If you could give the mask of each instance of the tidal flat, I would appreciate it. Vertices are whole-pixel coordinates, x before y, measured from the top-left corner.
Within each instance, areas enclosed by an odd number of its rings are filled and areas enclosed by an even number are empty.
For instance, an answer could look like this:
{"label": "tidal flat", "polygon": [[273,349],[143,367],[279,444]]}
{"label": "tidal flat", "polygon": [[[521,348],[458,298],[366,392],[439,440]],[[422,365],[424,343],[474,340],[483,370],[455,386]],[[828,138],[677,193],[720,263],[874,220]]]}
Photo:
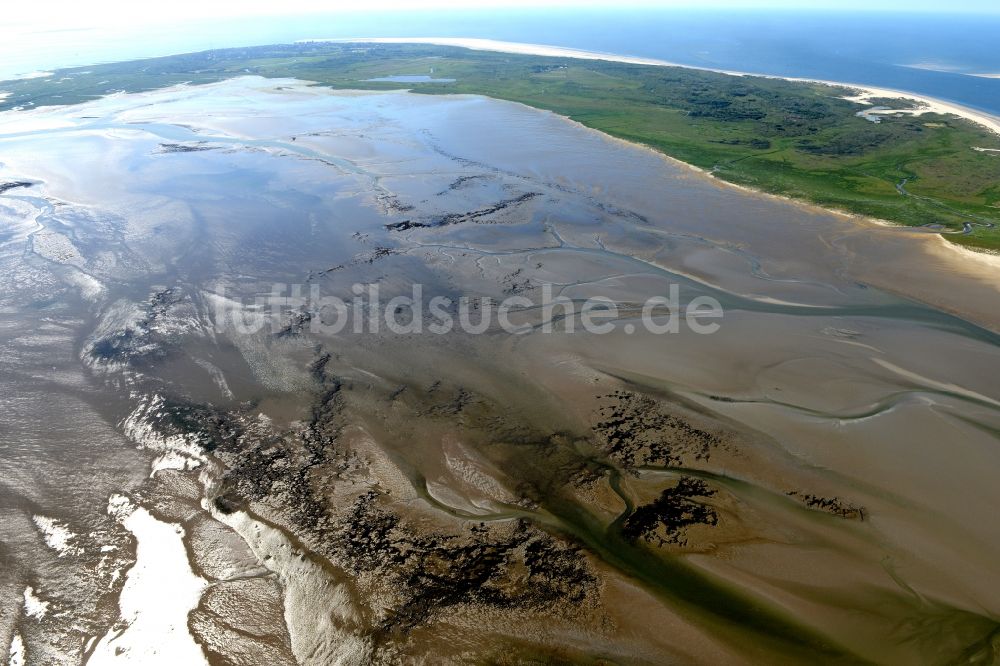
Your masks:
{"label": "tidal flat", "polygon": [[[123,663],[170,663],[173,653],[147,649],[185,624],[184,657],[214,663],[936,663],[996,659],[1000,594],[997,466],[1000,428],[1000,292],[993,274],[918,231],[882,226],[728,186],[654,153],[533,108],[477,96],[329,90],[299,80],[251,78],[112,96],[80,104],[0,113],[0,446],[1,650],[28,656],[28,663],[81,663],[115,656]],[[493,323],[482,334],[319,331],[332,312],[306,299],[276,310],[260,305],[277,283],[351,301],[355,285],[378,285],[385,302],[420,284],[427,295],[538,299],[546,287],[576,304],[599,295],[619,306],[609,334],[543,330],[537,307],[510,314],[531,332],[512,336]],[[713,297],[725,311],[718,332],[654,334],[639,325],[641,304],[678,286],[682,303]],[[185,597],[137,615],[136,590],[157,588],[150,569],[162,557],[184,558],[166,567]]]}

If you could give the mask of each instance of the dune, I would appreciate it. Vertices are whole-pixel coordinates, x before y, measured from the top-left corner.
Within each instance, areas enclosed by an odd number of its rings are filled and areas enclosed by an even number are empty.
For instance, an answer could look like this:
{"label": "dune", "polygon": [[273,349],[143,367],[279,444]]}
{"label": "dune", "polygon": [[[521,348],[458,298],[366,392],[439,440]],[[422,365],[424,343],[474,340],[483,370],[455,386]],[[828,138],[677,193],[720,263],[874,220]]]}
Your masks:
{"label": "dune", "polygon": [[[1000,118],[958,104],[919,94],[903,91],[874,87],[864,84],[795,77],[785,77],[730,70],[693,66],[657,59],[546,45],[474,38],[424,37],[359,37],[355,38],[315,39],[301,41],[392,43],[414,43],[461,47],[475,50],[555,57],[565,57],[589,60],[600,60],[643,65],[676,67],[715,72],[737,76],[758,76],[792,81],[809,82],[856,89],[859,93],[849,99],[861,102],[874,97],[912,100],[919,103],[919,109],[903,111],[909,113],[938,113],[958,116],[987,128],[1000,135]],[[1000,74],[981,75],[989,78],[1000,77]]]}

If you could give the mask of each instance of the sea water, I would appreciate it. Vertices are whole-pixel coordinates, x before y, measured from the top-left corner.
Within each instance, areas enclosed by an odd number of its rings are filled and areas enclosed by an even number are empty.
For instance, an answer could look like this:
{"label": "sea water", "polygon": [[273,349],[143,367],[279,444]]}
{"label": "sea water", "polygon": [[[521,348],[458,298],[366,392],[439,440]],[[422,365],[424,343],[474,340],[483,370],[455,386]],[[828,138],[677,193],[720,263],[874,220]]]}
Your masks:
{"label": "sea water", "polygon": [[15,31],[0,42],[0,79],[64,67],[210,49],[286,42],[314,38],[383,37],[469,37],[534,43],[662,59],[688,65],[782,76],[813,78],[894,88],[940,98],[1000,115],[1000,51],[995,46],[1000,35],[1000,14],[955,14],[920,12],[875,12],[704,10],[548,10],[484,10],[380,13],[350,12],[323,15],[192,20],[166,16],[154,25],[103,25],[69,30]]}

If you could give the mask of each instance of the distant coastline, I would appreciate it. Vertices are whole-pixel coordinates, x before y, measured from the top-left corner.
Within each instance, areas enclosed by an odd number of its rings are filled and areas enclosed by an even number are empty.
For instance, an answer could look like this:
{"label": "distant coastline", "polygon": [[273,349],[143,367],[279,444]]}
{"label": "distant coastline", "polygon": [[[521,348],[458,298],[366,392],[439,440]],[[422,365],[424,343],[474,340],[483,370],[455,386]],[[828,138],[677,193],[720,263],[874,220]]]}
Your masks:
{"label": "distant coastline", "polygon": [[[998,202],[992,193],[999,174],[1000,126],[997,117],[926,96],[882,88],[810,79],[680,66],[668,61],[526,43],[422,37],[408,38],[317,39],[228,51],[213,51],[57,72],[55,77],[4,82],[11,94],[0,102],[0,108],[14,110],[75,103],[120,92],[138,92],[180,84],[209,83],[252,73],[271,78],[297,79],[344,90],[381,90],[411,88],[423,93],[485,95],[551,111],[611,136],[651,148],[730,184],[857,216],[921,229],[923,233],[946,234],[949,241],[977,249],[1000,251],[1000,227],[995,216]],[[949,168],[936,172],[926,164],[945,158]],[[709,94],[691,98],[690,85]],[[59,86],[70,76],[73,86]],[[858,170],[858,156],[868,161]],[[633,93],[622,97],[623,86]]]}
{"label": "distant coastline", "polygon": [[341,43],[426,44],[467,48],[473,50],[529,55],[574,58],[588,60],[599,60],[632,64],[673,67],[714,72],[736,76],[749,76],[829,85],[857,90],[861,93],[850,98],[863,103],[870,98],[883,98],[912,100],[921,104],[919,109],[905,111],[909,113],[938,113],[958,116],[1000,134],[1000,117],[958,104],[922,94],[855,83],[806,78],[779,76],[682,64],[665,60],[547,45],[475,38],[425,37],[353,37],[349,38],[321,38],[300,40],[296,43],[320,42]]}

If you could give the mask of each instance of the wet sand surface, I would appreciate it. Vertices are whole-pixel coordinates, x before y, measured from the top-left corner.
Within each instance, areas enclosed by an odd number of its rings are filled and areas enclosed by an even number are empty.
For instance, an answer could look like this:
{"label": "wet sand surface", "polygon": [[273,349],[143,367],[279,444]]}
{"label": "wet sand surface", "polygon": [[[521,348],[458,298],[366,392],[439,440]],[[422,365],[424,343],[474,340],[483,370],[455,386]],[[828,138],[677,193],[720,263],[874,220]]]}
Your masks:
{"label": "wet sand surface", "polygon": [[[936,663],[996,659],[1000,592],[997,466],[1000,428],[1000,289],[991,265],[945,250],[933,236],[856,220],[731,188],[655,154],[526,107],[477,97],[335,92],[294,81],[247,78],[0,115],[0,205],[0,459],[1,651],[27,655],[30,663],[208,663],[327,664],[568,661],[588,663]],[[543,288],[577,303],[599,295],[618,304],[612,333],[588,334],[572,316],[545,333],[539,307],[526,306],[509,314],[531,332],[511,336],[493,320],[483,334],[320,331],[335,313],[317,301],[290,302],[275,312],[259,303],[278,282],[350,301],[353,284],[378,285],[383,303],[421,283],[426,295],[540,299]],[[642,303],[678,284],[681,304],[706,295],[724,306],[718,332],[652,334],[640,322]]]}

